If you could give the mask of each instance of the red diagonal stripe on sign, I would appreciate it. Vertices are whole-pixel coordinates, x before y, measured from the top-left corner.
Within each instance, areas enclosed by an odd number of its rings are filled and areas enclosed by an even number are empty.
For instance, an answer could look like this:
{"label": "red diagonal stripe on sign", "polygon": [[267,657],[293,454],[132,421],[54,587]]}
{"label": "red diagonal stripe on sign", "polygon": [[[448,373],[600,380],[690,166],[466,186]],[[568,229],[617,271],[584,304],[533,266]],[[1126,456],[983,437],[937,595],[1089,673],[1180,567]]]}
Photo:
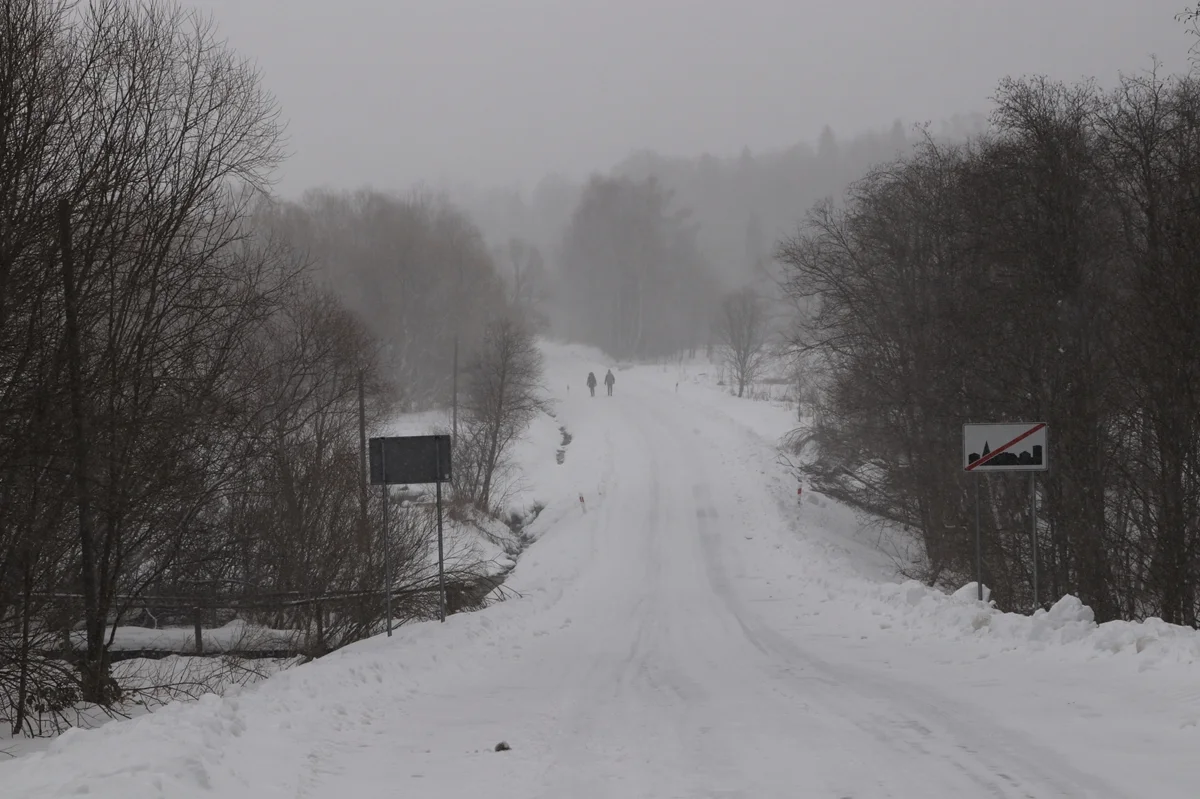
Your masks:
{"label": "red diagonal stripe on sign", "polygon": [[977,467],[986,463],[1001,453],[1006,451],[1021,441],[1044,428],[1046,424],[1042,423],[1037,425],[1000,447],[991,451],[985,456],[967,466],[967,471],[972,471]]}

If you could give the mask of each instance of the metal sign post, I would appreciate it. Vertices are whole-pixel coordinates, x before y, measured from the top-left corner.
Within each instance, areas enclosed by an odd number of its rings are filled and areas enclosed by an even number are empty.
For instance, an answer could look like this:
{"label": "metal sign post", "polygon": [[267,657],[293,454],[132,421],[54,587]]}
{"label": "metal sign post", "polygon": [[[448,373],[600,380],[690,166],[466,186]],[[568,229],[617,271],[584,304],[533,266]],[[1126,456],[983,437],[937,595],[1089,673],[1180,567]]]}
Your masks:
{"label": "metal sign post", "polygon": [[443,521],[442,505],[440,448],[436,448],[435,456],[437,471],[439,479],[435,480],[438,541],[439,602],[440,620],[443,624],[446,619],[446,592],[444,568]]}
{"label": "metal sign post", "polygon": [[[388,638],[392,635],[392,608],[391,604],[392,592],[394,588],[390,560],[390,532],[389,499],[389,488],[387,482],[381,484],[383,507],[383,526],[384,584],[383,589],[385,594],[387,629]],[[380,451],[381,471],[386,475],[386,452],[382,447]]]}
{"label": "metal sign post", "polygon": [[1038,546],[1037,523],[1036,488],[1036,472],[1030,472],[1030,506],[1031,528],[1032,574],[1033,603],[1032,608],[1035,612],[1040,607],[1038,579]]}
{"label": "metal sign post", "polygon": [[425,436],[379,437],[369,440],[369,479],[372,484],[381,484],[383,488],[384,516],[384,555],[386,576],[387,620],[388,636],[392,634],[392,593],[394,589],[388,533],[388,486],[394,484],[410,485],[434,483],[436,487],[438,532],[439,618],[444,623],[446,616],[446,595],[444,565],[444,546],[441,484],[451,479],[452,449],[451,438],[447,435],[427,435]]}
{"label": "metal sign post", "polygon": [[983,593],[982,559],[981,527],[980,520],[980,484],[976,480],[975,487],[975,559],[977,588],[979,601],[983,602],[984,598]]}
{"label": "metal sign post", "polygon": [[[1032,582],[1035,609],[1039,606],[1036,495],[1036,472],[1049,470],[1048,424],[1044,423],[1004,423],[1000,424],[964,424],[963,429],[963,465],[966,472],[975,474],[1002,471],[1027,471],[1031,473],[1030,486],[1031,546],[1033,563]],[[976,574],[979,600],[983,601],[982,549],[980,515],[980,487],[976,482],[975,499]]]}

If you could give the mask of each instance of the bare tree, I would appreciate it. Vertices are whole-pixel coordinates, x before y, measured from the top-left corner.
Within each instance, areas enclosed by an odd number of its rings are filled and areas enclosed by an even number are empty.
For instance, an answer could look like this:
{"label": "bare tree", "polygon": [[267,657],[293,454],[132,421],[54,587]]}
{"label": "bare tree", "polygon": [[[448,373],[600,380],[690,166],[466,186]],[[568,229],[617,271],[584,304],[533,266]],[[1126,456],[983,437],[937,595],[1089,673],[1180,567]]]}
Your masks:
{"label": "bare tree", "polygon": [[1195,77],[1164,78],[1156,68],[1145,74],[1125,77],[1096,114],[1104,183],[1124,234],[1114,244],[1119,257],[1114,269],[1120,311],[1110,317],[1117,336],[1112,351],[1122,410],[1110,423],[1111,435],[1126,457],[1113,475],[1114,490],[1110,490],[1105,539],[1120,562],[1136,566],[1113,571],[1124,614],[1152,613],[1170,622],[1195,626],[1200,618],[1200,435],[1200,360],[1191,344],[1200,333],[1200,279],[1196,258],[1200,229],[1193,209],[1200,180],[1200,147],[1194,134],[1200,113],[1200,84]]}
{"label": "bare tree", "polygon": [[616,357],[654,357],[672,354],[687,348],[704,335],[704,325],[719,295],[709,264],[702,256],[697,241],[698,230],[686,210],[672,208],[672,196],[654,180],[636,181],[625,178],[595,178],[585,189],[567,231],[560,260],[562,276],[558,310],[563,331],[568,337],[598,346]]}
{"label": "bare tree", "polygon": [[544,307],[550,296],[549,278],[541,252],[536,246],[521,238],[511,238],[502,251],[502,258],[512,272],[507,277],[509,285],[508,301],[511,308],[534,329],[544,329],[549,323]]}
{"label": "bare tree", "polygon": [[58,248],[58,203],[70,177],[68,122],[72,112],[72,82],[77,73],[68,27],[70,4],[37,0],[8,0],[0,6],[0,375],[0,573],[0,717],[16,732],[28,727],[27,714],[35,704],[69,706],[77,696],[77,684],[61,666],[36,654],[58,630],[47,630],[50,604],[35,594],[79,572],[72,570],[72,538],[66,534],[75,493],[69,477],[64,357],[61,330],[63,280],[59,270],[47,267],[56,261]]}
{"label": "bare tree", "polygon": [[767,354],[767,316],[765,303],[752,288],[748,287],[727,295],[722,301],[718,329],[719,340],[725,349],[724,358],[736,381],[738,397],[743,397],[746,385],[751,384],[763,367]]}
{"label": "bare tree", "polygon": [[491,510],[497,476],[509,449],[538,414],[548,408],[542,392],[543,358],[531,333],[523,323],[507,318],[489,324],[477,354],[468,368],[463,407],[465,422],[460,433],[460,451],[455,458],[462,465],[457,471],[456,486],[482,510]]}
{"label": "bare tree", "polygon": [[384,346],[382,354],[395,378],[405,409],[423,408],[448,397],[451,377],[448,367],[456,333],[466,349],[480,338],[485,322],[506,307],[505,289],[492,258],[475,224],[458,209],[437,198],[422,196],[405,197],[364,190],[350,193],[315,191],[307,193],[299,204],[281,203],[261,212],[261,222],[311,260],[316,278],[327,282],[345,305],[358,314]]}
{"label": "bare tree", "polygon": [[[73,258],[81,341],[84,427],[93,471],[87,475],[95,517],[90,548],[81,526],[81,563],[88,614],[85,697],[103,704],[108,701],[106,643],[98,637],[111,613],[121,611],[115,595],[135,593],[146,574],[138,566],[152,558],[160,566],[189,529],[217,483],[242,463],[235,448],[213,446],[227,420],[220,398],[235,375],[237,343],[266,311],[267,274],[235,247],[244,237],[248,204],[280,159],[278,110],[251,67],[225,47],[210,20],[166,4],[131,5],[115,0],[102,0],[83,9],[77,32],[82,53],[79,97],[72,121],[82,148],[81,180],[74,189]],[[95,574],[95,592],[87,589],[90,574]],[[64,250],[64,277],[70,265]]]}
{"label": "bare tree", "polygon": [[[0,481],[0,516],[27,499],[30,522],[55,525],[39,535],[54,544],[22,547],[22,563],[38,568],[29,557],[57,551],[57,539],[74,526],[73,545],[59,562],[62,580],[42,571],[55,587],[82,592],[87,645],[81,667],[83,698],[104,705],[115,693],[108,675],[106,625],[123,611],[115,596],[137,591],[151,563],[164,563],[238,459],[237,447],[214,445],[228,427],[221,399],[235,370],[237,343],[267,307],[267,275],[238,248],[247,200],[262,187],[280,156],[275,101],[260,88],[255,72],[223,46],[210,22],[169,5],[100,0],[87,6],[8,0],[0,13],[0,312],[0,356],[5,365],[4,408],[22,421],[2,428],[22,438],[3,450],[18,459]],[[74,489],[67,514],[47,502],[45,479],[54,473],[68,476]],[[26,521],[5,528],[30,530]]]}
{"label": "bare tree", "polygon": [[[1195,5],[1190,5],[1183,11],[1177,14],[1175,19],[1185,24],[1189,33],[1198,40],[1200,40],[1200,3]],[[1189,51],[1192,57],[1195,62],[1198,47],[1200,49],[1200,41],[1194,42]]]}
{"label": "bare tree", "polygon": [[[921,533],[929,579],[936,580],[951,566],[967,566],[945,547],[960,500],[960,488],[938,464],[952,462],[953,445],[939,416],[940,402],[966,403],[958,386],[952,400],[938,394],[948,389],[935,381],[958,357],[950,346],[958,339],[937,331],[955,325],[959,308],[965,314],[972,306],[965,276],[950,270],[959,261],[953,230],[942,225],[943,215],[958,198],[947,178],[954,175],[962,157],[958,150],[929,146],[908,161],[876,168],[850,190],[844,209],[825,202],[812,210],[802,233],[782,243],[778,255],[789,271],[788,291],[797,308],[797,328],[792,344],[796,353],[820,368],[826,393],[817,410],[814,436],[822,453],[813,479],[834,479],[845,473],[854,473],[852,500],[883,518],[902,522]],[[932,290],[945,270],[952,273],[945,284],[946,300]],[[914,241],[929,242],[926,250],[911,246]],[[836,493],[840,486],[831,482],[825,489]]]}

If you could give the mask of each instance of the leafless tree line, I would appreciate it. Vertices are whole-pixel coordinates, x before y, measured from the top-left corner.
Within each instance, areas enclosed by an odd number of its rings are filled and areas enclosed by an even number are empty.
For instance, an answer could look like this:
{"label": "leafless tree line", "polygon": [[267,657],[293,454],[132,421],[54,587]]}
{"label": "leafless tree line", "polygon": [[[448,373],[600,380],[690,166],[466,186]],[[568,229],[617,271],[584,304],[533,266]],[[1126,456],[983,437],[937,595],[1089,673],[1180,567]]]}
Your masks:
{"label": "leafless tree line", "polygon": [[530,330],[544,330],[549,327],[548,305],[554,298],[554,286],[541,252],[536,245],[522,238],[511,237],[496,256],[496,262],[507,267],[504,272],[508,289],[508,304],[517,311]]}
{"label": "leafless tree line", "polygon": [[476,226],[463,213],[439,198],[417,195],[406,198],[370,191],[339,193],[314,190],[297,203],[281,203],[262,213],[263,225],[311,257],[316,274],[367,326],[381,345],[377,355],[392,376],[401,406],[409,409],[452,402],[455,339],[458,347],[460,425],[454,443],[453,495],[448,498],[460,520],[472,518],[468,509],[491,514],[503,504],[503,490],[496,490],[509,470],[507,455],[537,413],[546,408],[541,389],[542,359],[534,335],[543,326],[551,284],[539,250],[523,240],[513,239],[497,253],[489,252]]}
{"label": "leafless tree line", "polygon": [[762,370],[769,355],[767,347],[769,333],[766,302],[753,287],[749,286],[738,291],[727,294],[722,300],[716,325],[718,338],[723,348],[724,359],[731,372],[732,380],[736,385],[738,397],[743,397],[747,386],[752,383]]}
{"label": "leafless tree line", "polygon": [[596,177],[586,186],[564,237],[561,254],[556,329],[568,338],[597,346],[616,358],[662,357],[693,348],[709,339],[721,290],[696,243],[696,226],[688,221],[687,212],[672,207],[670,194],[655,181]]}
{"label": "leafless tree line", "polygon": [[249,246],[241,218],[279,158],[277,111],[252,71],[220,45],[207,21],[168,6],[98,2],[76,10],[64,3],[5,0],[0,9],[0,360],[3,364],[0,511],[0,613],[7,639],[16,632],[20,657],[3,665],[15,682],[11,713],[18,728],[30,691],[29,654],[44,617],[34,593],[67,590],[81,594],[87,641],[79,685],[83,699],[107,705],[115,693],[105,658],[105,625],[118,591],[135,588],[172,560],[249,454],[238,429],[252,421],[243,410],[245,360],[241,343],[270,313],[284,279],[268,254]]}
{"label": "leafless tree line", "polygon": [[1031,606],[1032,553],[1027,476],[963,474],[960,425],[968,421],[1047,421],[1051,432],[1051,470],[1039,483],[1039,559],[1044,598],[1073,592],[1093,607],[1099,620],[1154,616],[1194,626],[1200,606],[1200,305],[1200,87],[1195,77],[1126,76],[1114,90],[1035,79],[1003,81],[996,96],[992,132],[963,146],[925,145],[903,160],[875,169],[852,188],[839,206],[823,203],[779,250],[793,300],[807,305],[794,344],[822,367],[825,396],[811,433],[820,453],[813,472],[822,485],[914,533],[929,582],[953,584],[973,577],[973,490],[981,481],[984,578],[1003,607],[1025,610]]}
{"label": "leafless tree line", "polygon": [[341,192],[310,191],[297,203],[279,203],[262,215],[263,224],[308,256],[318,278],[361,318],[383,346],[379,354],[393,378],[400,403],[407,410],[449,400],[452,386],[452,355],[456,335],[465,351],[478,344],[488,323],[507,314],[510,303],[531,295],[536,269],[517,274],[518,284],[506,285],[478,229],[465,214],[438,197],[416,194],[406,197],[369,190]]}
{"label": "leafless tree line", "polygon": [[[360,408],[372,428],[393,409],[448,399],[452,339],[459,334],[468,353],[487,353],[486,325],[509,311],[503,286],[473,224],[445,204],[370,194],[315,194],[293,207],[268,200],[269,179],[282,157],[278,109],[251,66],[226,47],[209,20],[166,3],[101,0],[79,5],[51,0],[0,0],[0,718],[18,733],[83,702],[110,708],[122,698],[108,655],[116,626],[156,596],[221,597],[286,596],[290,601],[254,611],[250,620],[312,631],[321,650],[376,632],[383,616],[384,548],[389,546],[400,618],[432,618],[438,606],[428,559],[429,515],[393,502],[387,539],[381,498],[365,489],[359,445]],[[75,663],[50,656],[73,630],[87,641]],[[500,451],[511,420],[488,451]]]}

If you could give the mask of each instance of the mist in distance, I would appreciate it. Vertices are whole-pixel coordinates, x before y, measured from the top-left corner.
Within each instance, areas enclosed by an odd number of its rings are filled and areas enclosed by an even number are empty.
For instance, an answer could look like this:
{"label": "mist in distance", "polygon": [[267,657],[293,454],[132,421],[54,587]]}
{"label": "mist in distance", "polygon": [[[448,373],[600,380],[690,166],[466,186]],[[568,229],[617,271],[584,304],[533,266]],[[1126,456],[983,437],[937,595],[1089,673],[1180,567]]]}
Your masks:
{"label": "mist in distance", "polygon": [[1043,74],[1069,81],[1092,76],[1110,86],[1120,72],[1145,68],[1155,53],[1172,72],[1184,69],[1189,38],[1174,16],[1186,5],[1179,0],[1018,0],[998,4],[947,0],[866,0],[852,4],[796,0],[751,0],[737,3],[678,0],[509,0],[498,2],[399,0],[393,2],[297,0],[284,8],[269,0],[198,0],[197,7],[213,12],[233,47],[256,60],[289,119],[291,157],[281,175],[280,192],[292,196],[311,186],[401,188],[417,183],[532,187],[548,172],[580,180],[643,148],[674,156],[734,156],[746,147],[757,153],[815,141],[825,124],[844,137],[900,121],[907,125],[986,111],[997,81],[1006,75]]}
{"label": "mist in distance", "polygon": [[919,124],[941,137],[959,139],[983,131],[999,79],[1040,73],[1069,83],[1091,77],[1111,87],[1120,73],[1148,69],[1156,56],[1168,73],[1187,70],[1190,36],[1176,17],[1179,0],[964,3],[959,0],[867,1],[851,5],[783,0],[741,2],[508,0],[504,2],[294,2],[284,14],[268,0],[198,0],[197,7],[213,14],[234,48],[254,59],[287,118],[289,158],[277,177],[277,193],[293,200],[312,187],[409,193],[416,187],[444,195],[469,214],[492,249],[503,249],[514,237],[537,248],[551,272],[558,271],[564,234],[588,178],[594,173],[658,179],[697,226],[696,245],[724,285],[737,285],[819,199],[837,194],[874,164],[893,158],[920,138]]}

